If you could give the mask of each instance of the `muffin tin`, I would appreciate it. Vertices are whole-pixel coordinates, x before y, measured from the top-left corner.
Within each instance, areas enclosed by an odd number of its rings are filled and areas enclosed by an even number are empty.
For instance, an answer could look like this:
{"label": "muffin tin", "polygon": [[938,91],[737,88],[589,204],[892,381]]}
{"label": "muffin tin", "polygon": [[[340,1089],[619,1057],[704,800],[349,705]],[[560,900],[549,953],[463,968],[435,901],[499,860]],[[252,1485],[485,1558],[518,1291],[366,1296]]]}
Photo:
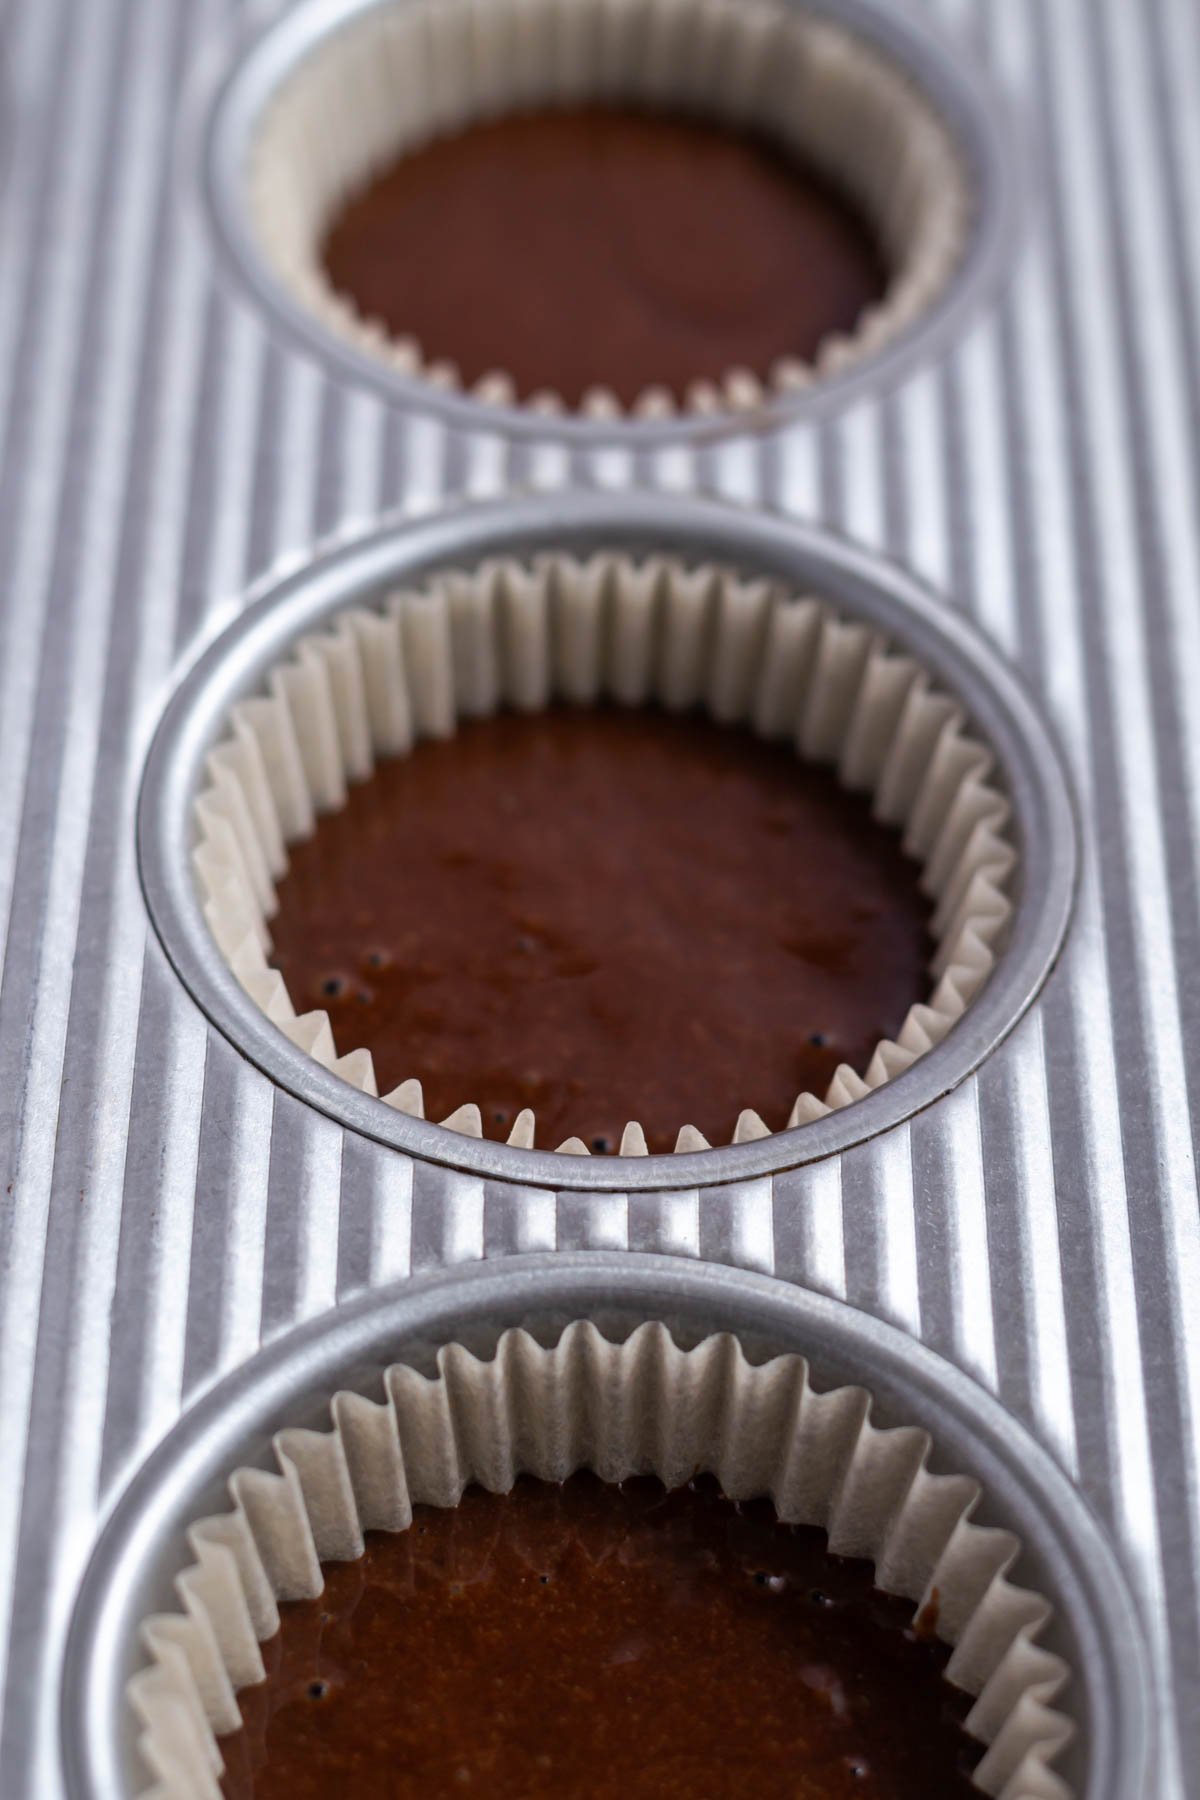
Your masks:
{"label": "muffin tin", "polygon": [[[1068,1770],[1083,1793],[1180,1800],[1200,1770],[1200,1526],[1195,1503],[1195,1178],[1188,1108],[1198,1024],[1187,974],[1200,954],[1193,909],[1195,535],[1181,498],[1191,480],[1188,172],[1198,43],[1182,9],[929,3],[929,21],[865,0],[824,7],[910,70],[955,137],[979,204],[957,277],[906,337],[870,360],[735,418],[541,418],[404,379],[314,325],[269,278],[245,214],[244,155],[277,82],[356,8],[330,0],[218,21],[203,0],[16,0],[3,22],[9,157],[0,190],[11,251],[0,270],[0,377],[9,432],[0,526],[10,610],[0,641],[0,898],[7,934],[1,1008],[0,1441],[14,1478],[0,1485],[0,1757],[7,1800],[131,1791],[133,1726],[120,1697],[145,1609],[169,1604],[185,1520],[221,1503],[221,1475],[265,1450],[275,1425],[316,1421],[332,1387],[471,1331],[485,1349],[503,1324],[665,1317],[680,1330],[727,1326],[761,1350],[803,1348],[825,1379],[866,1384],[885,1418],[926,1425],[949,1466],[971,1470],[1024,1547],[1022,1571],[1054,1599],[1081,1730]],[[458,1138],[328,1086],[325,1071],[279,1047],[205,943],[188,866],[187,816],[202,760],[228,705],[293,633],[372,581],[499,541],[660,542],[819,580],[936,666],[999,756],[1022,835],[1019,913],[997,978],[939,1050],[855,1106],[780,1137],[675,1158],[573,1159]],[[1043,198],[1017,260],[1014,205],[1027,159]],[[1044,713],[1061,739],[1079,802],[1077,825]],[[998,87],[1017,94],[1021,128],[1006,125]],[[871,552],[777,511],[847,531]],[[1019,664],[1033,700],[986,638]]]}
{"label": "muffin tin", "polygon": [[189,1561],[184,1528],[206,1513],[228,1511],[225,1481],[238,1466],[270,1467],[270,1439],[285,1427],[329,1428],[329,1397],[340,1388],[377,1396],[382,1370],[399,1361],[431,1375],[439,1346],[457,1343],[484,1360],[494,1356],[501,1333],[518,1325],[547,1347],[557,1343],[568,1320],[593,1320],[614,1343],[648,1320],[663,1322],[684,1349],[722,1331],[735,1335],[752,1365],[788,1353],[804,1357],[813,1388],[865,1387],[871,1396],[871,1426],[918,1425],[933,1438],[932,1471],[970,1474],[982,1484],[983,1498],[970,1511],[970,1524],[1013,1534],[1020,1547],[1009,1578],[1048,1596],[1055,1611],[1036,1642],[1065,1660],[1074,1675],[1057,1703],[1078,1723],[1077,1738],[1054,1763],[1081,1800],[1125,1800],[1138,1792],[1151,1741],[1149,1694],[1132,1604],[1104,1538],[1060,1471],[997,1404],[954,1369],[892,1328],[828,1299],[760,1277],[654,1255],[534,1256],[413,1281],[362,1298],[279,1341],[203,1399],[164,1441],[125,1495],[102,1538],[85,1579],[68,1649],[63,1695],[65,1740],[72,1791],[94,1799],[139,1790],[133,1713],[124,1687],[143,1660],[136,1625],[150,1613],[178,1611],[172,1581]]}

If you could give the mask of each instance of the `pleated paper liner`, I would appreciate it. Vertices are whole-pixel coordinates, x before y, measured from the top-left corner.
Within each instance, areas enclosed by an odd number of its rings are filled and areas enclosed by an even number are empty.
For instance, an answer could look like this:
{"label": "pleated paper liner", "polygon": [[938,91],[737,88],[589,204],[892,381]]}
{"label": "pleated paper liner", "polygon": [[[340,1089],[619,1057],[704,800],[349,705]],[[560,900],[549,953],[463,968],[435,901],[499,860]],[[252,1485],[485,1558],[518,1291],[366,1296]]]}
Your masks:
{"label": "pleated paper liner", "polygon": [[[195,866],[213,939],[247,993],[295,1044],[364,1092],[378,1094],[370,1048],[335,1044],[327,1012],[296,1013],[281,974],[270,963],[275,884],[288,867],[287,847],[319,830],[319,816],[345,805],[349,783],[369,780],[378,758],[407,755],[422,738],[449,738],[459,718],[485,717],[503,706],[533,713],[553,702],[656,704],[675,712],[700,705],[717,721],[794,743],[800,757],[832,766],[846,789],[871,794],[874,816],[903,834],[903,846],[922,864],[921,887],[935,901],[931,925],[936,944],[929,997],[912,1006],[894,1040],[881,1041],[865,1070],[840,1065],[825,1095],[798,1094],[787,1125],[803,1124],[864,1097],[942,1040],[994,968],[1013,909],[1005,891],[1017,861],[1008,801],[994,782],[991,753],[970,732],[959,704],[918,665],[866,624],[846,620],[818,596],[792,596],[770,582],[660,556],[637,560],[613,551],[586,559],[551,553],[525,563],[504,558],[445,573],[336,615],[326,629],[303,637],[267,678],[264,692],[235,704],[195,805]],[[740,1109],[734,1143],[770,1135],[750,1093],[730,1097]],[[419,1067],[384,1099],[399,1110],[424,1117]],[[443,1125],[468,1135],[482,1135],[478,1100],[467,1092]],[[537,1123],[527,1108],[512,1126],[509,1143],[532,1147]],[[676,1151],[708,1148],[707,1140],[685,1119],[678,1120]],[[623,1154],[645,1153],[643,1126],[631,1120],[619,1145]],[[586,1155],[586,1144],[574,1137],[557,1148]]]}
{"label": "pleated paper liner", "polygon": [[182,1612],[146,1619],[141,1632],[152,1663],[131,1680],[127,1692],[142,1725],[141,1750],[155,1783],[145,1800],[217,1800],[221,1758],[216,1739],[241,1725],[236,1691],[265,1679],[260,1644],[279,1629],[278,1602],[317,1596],[324,1586],[320,1563],[357,1559],[367,1530],[405,1531],[416,1503],[453,1508],[471,1482],[504,1494],[522,1472],[556,1483],[585,1466],[609,1482],[652,1473],[671,1489],[708,1470],[734,1501],[769,1496],[781,1521],[826,1528],[830,1553],[872,1561],[876,1586],[924,1606],[936,1592],[937,1634],[953,1648],[945,1677],[975,1698],[965,1728],[986,1747],[972,1779],[982,1792],[1008,1800],[1069,1800],[1071,1791],[1051,1766],[1074,1727],[1055,1702],[1069,1675],[1064,1662],[1037,1643],[1052,1610],[1047,1600],[1007,1579],[1020,1547],[1012,1533],[972,1523],[982,1490],[968,1475],[930,1472],[931,1438],[918,1427],[879,1429],[871,1422],[872,1398],[859,1386],[814,1391],[804,1359],[789,1354],[755,1367],[732,1335],[710,1335],[692,1350],[680,1350],[663,1324],[644,1323],[622,1344],[609,1343],[589,1321],[575,1321],[549,1350],[519,1329],[504,1333],[492,1360],[481,1361],[459,1344],[442,1348],[432,1379],[400,1364],[385,1372],[382,1403],[345,1390],[331,1397],[329,1432],[289,1428],[273,1439],[279,1474],[246,1467],[230,1473],[232,1511],[197,1521],[187,1534],[193,1560],[176,1579]]}
{"label": "pleated paper liner", "polygon": [[[263,112],[247,173],[253,227],[268,265],[292,295],[327,326],[401,373],[449,390],[463,387],[459,370],[409,337],[394,337],[333,287],[322,262],[322,245],[333,219],[378,173],[430,141],[500,117],[558,107],[627,106],[698,117],[764,134],[840,192],[862,213],[889,270],[886,292],[863,312],[853,330],[827,333],[811,363],[785,356],[768,369],[729,368],[721,381],[696,381],[682,395],[652,384],[632,404],[631,414],[649,418],[755,410],[770,398],[841,372],[891,344],[941,296],[960,264],[972,221],[975,197],[948,128],[903,71],[877,49],[828,19],[767,0],[410,0],[373,7],[330,35],[286,78]],[[485,404],[522,404],[547,413],[567,410],[556,392],[517,393],[509,372],[499,367],[476,379],[470,393]],[[624,410],[615,393],[599,384],[583,396],[581,413],[610,420]]]}

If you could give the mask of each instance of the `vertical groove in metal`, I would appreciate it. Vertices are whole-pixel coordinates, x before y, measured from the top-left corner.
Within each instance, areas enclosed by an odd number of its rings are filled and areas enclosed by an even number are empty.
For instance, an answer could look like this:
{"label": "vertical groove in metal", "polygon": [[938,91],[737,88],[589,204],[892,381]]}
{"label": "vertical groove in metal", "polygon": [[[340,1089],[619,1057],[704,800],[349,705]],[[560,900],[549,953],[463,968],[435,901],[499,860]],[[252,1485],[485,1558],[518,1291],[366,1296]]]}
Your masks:
{"label": "vertical groove in metal", "polygon": [[[80,310],[61,496],[46,566],[46,631],[32,726],[25,803],[26,826],[49,800],[39,852],[18,864],[8,974],[37,980],[29,1045],[29,1091],[45,1100],[58,1089],[60,1106],[28,1114],[14,1185],[15,1223],[22,1227],[25,1193],[51,1176],[27,1434],[14,1433],[14,1466],[25,1474],[13,1589],[6,1733],[24,1706],[29,1717],[22,1759],[33,1792],[54,1781],[53,1712],[39,1701],[54,1688],[55,1650],[96,1509],[113,1289],[119,1250],[124,1169],[141,983],[141,930],[127,817],[131,786],[128,734],[156,648],[156,630],[135,634],[136,612],[122,604],[135,571],[153,570],[158,533],[171,527],[170,497],[149,523],[140,476],[155,466],[153,380],[159,369],[161,287],[146,269],[174,266],[164,252],[166,211],[160,146],[184,38],[180,10],[166,7],[135,20],[127,8],[95,11],[102,43],[81,43],[82,66],[94,81],[126,61],[132,70],[120,112],[96,99],[100,143],[77,142],[99,173],[99,185],[77,237],[85,259],[57,276]],[[17,906],[29,901],[42,934],[26,959],[13,959]],[[63,1548],[46,1575],[40,1553],[48,1531]],[[46,884],[22,892],[22,877]]]}
{"label": "vertical groove in metal", "polygon": [[[1173,1681],[1163,1614],[1161,1543],[1186,1524],[1172,1495],[1185,1493],[1177,1401],[1150,1405],[1146,1382],[1174,1387],[1187,1345],[1173,1329],[1160,1281],[1148,1282],[1158,1224],[1142,1203],[1145,1189],[1162,1181],[1158,1208],[1177,1204],[1184,1180],[1193,1190],[1189,1141],[1180,1129],[1182,1093],[1174,973],[1159,954],[1169,935],[1153,752],[1148,733],[1145,663],[1146,597],[1140,586],[1133,512],[1138,490],[1120,376],[1121,347],[1107,237],[1114,197],[1106,190],[1096,68],[1082,14],[1064,5],[1033,21],[1039,29],[1039,84],[1056,153],[1049,190],[1055,324],[1062,369],[1066,440],[1074,479],[1072,515],[1091,754],[1098,892],[1105,937],[1119,1153],[1103,1170],[1090,1197],[1107,1253],[1107,1299],[1113,1318],[1105,1339],[1119,1355],[1111,1391],[1114,1496],[1151,1621],[1152,1648],[1165,1692]],[[1063,60],[1069,41],[1086,57],[1073,79]],[[1160,1102],[1174,1089],[1174,1130],[1165,1132]],[[1173,1745],[1167,1745],[1163,1779],[1179,1780]],[[1119,1375],[1137,1356],[1143,1381],[1133,1385]],[[1157,1346],[1165,1335],[1171,1352],[1164,1358]]]}
{"label": "vertical groove in metal", "polygon": [[[1191,196],[1200,155],[1200,22],[1187,1],[931,0],[928,9],[1008,86],[1038,189],[1024,249],[996,300],[942,362],[817,427],[689,449],[591,451],[452,431],[334,382],[263,320],[215,264],[189,165],[171,160],[188,71],[249,10],[227,0],[13,0],[2,17],[11,132],[0,202],[0,731],[0,920],[7,942],[0,1003],[0,1440],[25,1481],[0,1482],[0,1757],[15,1800],[56,1800],[56,1668],[73,1585],[102,1507],[182,1403],[291,1323],[411,1270],[535,1249],[644,1246],[777,1272],[894,1319],[970,1369],[1028,1421],[1078,1479],[1118,1539],[1147,1612],[1166,1734],[1157,1794],[1200,1793],[1200,1311],[1200,1236],[1190,1112],[1199,1023],[1200,724],[1190,700],[1200,657],[1200,219]],[[1059,729],[1086,825],[1083,891],[1068,953],[1034,1013],[976,1079],[942,1105],[839,1162],[696,1195],[556,1195],[420,1168],[341,1132],[270,1086],[198,1017],[146,929],[132,861],[131,808],[147,734],[178,660],[240,607],[247,583],[329,531],[455,496],[569,483],[708,490],[820,520],[911,565],[1013,655]]]}

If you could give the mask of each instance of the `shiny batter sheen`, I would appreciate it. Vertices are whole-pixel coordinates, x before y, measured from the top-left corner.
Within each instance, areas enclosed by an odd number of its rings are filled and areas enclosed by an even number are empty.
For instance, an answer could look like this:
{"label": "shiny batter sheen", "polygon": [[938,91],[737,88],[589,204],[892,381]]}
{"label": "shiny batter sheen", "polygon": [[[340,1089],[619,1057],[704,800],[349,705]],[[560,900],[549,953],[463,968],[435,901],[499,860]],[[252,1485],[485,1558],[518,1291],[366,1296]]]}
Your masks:
{"label": "shiny batter sheen", "polygon": [[688,383],[744,366],[763,377],[779,357],[811,358],[827,333],[852,330],[866,305],[882,297],[887,277],[876,245],[862,219],[829,187],[765,139],[697,121],[599,109],[555,112],[488,123],[415,151],[377,178],[334,219],[323,253],[333,285],[394,334],[416,337],[428,357],[457,363],[466,385],[497,369],[511,374],[522,397],[548,387],[574,406],[591,385],[606,385],[628,406],[648,386],[662,384],[681,397]]}
{"label": "shiny batter sheen", "polygon": [[627,1120],[641,1121],[652,1149],[669,1150],[685,1121],[716,1143],[729,1142],[740,1108],[754,1106],[772,1129],[782,1128],[799,1091],[823,1093],[840,1061],[864,1071],[880,1038],[896,1034],[910,1006],[928,994],[929,907],[896,833],[873,822],[866,798],[845,792],[830,771],[804,764],[790,749],[699,717],[599,708],[497,717],[465,725],[449,743],[422,743],[411,756],[386,762],[294,852],[272,923],[275,956],[298,1010],[327,1007],[339,1049],[371,1048],[382,1094],[412,1075],[423,1080],[427,1117],[442,1119],[467,1100],[481,1104],[485,1136],[504,1138],[522,1106],[535,1109],[539,1145],[549,1148],[576,1134],[596,1152],[615,1151]]}
{"label": "shiny batter sheen", "polygon": [[874,1589],[870,1564],[829,1557],[822,1531],[781,1526],[767,1501],[736,1508],[707,1476],[670,1494],[649,1478],[611,1488],[582,1473],[560,1488],[523,1478],[509,1497],[470,1489],[455,1511],[420,1507],[408,1533],[371,1535],[361,1561],[328,1567],[322,1598],[283,1606],[281,1632],[264,1648],[269,1680],[240,1694],[245,1728],[222,1742],[227,1800],[451,1800],[474,1793],[492,1800],[945,1800],[979,1800],[968,1774],[980,1751],[960,1726],[972,1702],[942,1677],[948,1654],[909,1605]]}

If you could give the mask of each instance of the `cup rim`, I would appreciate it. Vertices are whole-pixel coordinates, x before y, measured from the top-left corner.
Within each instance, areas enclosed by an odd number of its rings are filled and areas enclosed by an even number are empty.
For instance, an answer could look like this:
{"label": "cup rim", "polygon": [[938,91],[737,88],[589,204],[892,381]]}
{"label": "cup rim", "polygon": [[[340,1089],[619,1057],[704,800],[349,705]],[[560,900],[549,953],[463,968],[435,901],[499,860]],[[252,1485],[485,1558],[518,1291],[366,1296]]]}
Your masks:
{"label": "cup rim", "polygon": [[[278,1085],[349,1129],[412,1156],[479,1175],[557,1190],[624,1191],[699,1186],[775,1173],[826,1158],[889,1129],[938,1101],[977,1069],[1031,1006],[1061,951],[1077,885],[1078,855],[1075,809],[1056,742],[1017,676],[978,632],[910,575],[822,529],[712,501],[588,492],[518,497],[458,506],[418,519],[392,516],[360,537],[339,540],[281,577],[258,584],[239,619],[205,648],[176,687],[151,743],[138,805],[139,866],[146,905],[166,954],[195,1001],[236,1048]],[[821,1118],[749,1143],[645,1156],[573,1157],[466,1136],[396,1110],[324,1068],[269,1021],[232,974],[208,928],[191,867],[192,805],[207,754],[224,729],[231,705],[285,655],[289,645],[359,596],[457,562],[559,549],[584,555],[597,548],[670,551],[774,576],[800,591],[812,586],[848,616],[868,620],[920,661],[964,707],[976,732],[995,754],[1012,807],[1020,861],[1010,937],[985,985],[939,1044],[869,1095]]]}
{"label": "cup rim", "polygon": [[430,1369],[438,1346],[454,1340],[483,1355],[507,1327],[521,1324],[552,1341],[572,1318],[591,1317],[612,1336],[648,1318],[662,1318],[685,1343],[726,1329],[741,1337],[751,1355],[798,1353],[808,1358],[818,1386],[861,1385],[873,1394],[879,1422],[922,1425],[934,1439],[936,1464],[978,1478],[984,1494],[975,1519],[1012,1529],[1023,1546],[1015,1573],[1052,1600],[1056,1614],[1045,1641],[1065,1640],[1081,1740],[1065,1762],[1082,1800],[1133,1800],[1144,1791],[1152,1748],[1153,1722],[1146,1655],[1137,1614],[1115,1554],[1079,1492],[1031,1433],[970,1377],[896,1327],[838,1301],[766,1275],[677,1257],[631,1252],[547,1252],[440,1270],[371,1291],[285,1334],[206,1392],[154,1449],[116,1503],[86,1570],[70,1627],[61,1686],[60,1730],[67,1790],[77,1800],[106,1800],[126,1790],[136,1754],[136,1731],[124,1688],[139,1659],[136,1622],[171,1599],[170,1579],[187,1561],[186,1524],[225,1503],[224,1479],[237,1465],[267,1465],[271,1435],[285,1425],[328,1426],[328,1400],[338,1386],[369,1386],[395,1360]]}
{"label": "cup rim", "polygon": [[965,164],[976,204],[959,266],[945,287],[894,341],[843,371],[820,376],[806,389],[770,394],[753,410],[710,414],[680,412],[667,419],[638,417],[594,418],[572,410],[551,416],[518,404],[493,404],[395,369],[322,321],[278,277],[259,246],[244,176],[260,117],[289,75],[331,35],[362,15],[397,0],[301,0],[238,47],[219,80],[202,131],[203,198],[212,232],[228,268],[293,344],[317,359],[327,370],[406,410],[458,427],[528,442],[651,449],[768,434],[799,420],[828,417],[868,394],[889,392],[907,372],[943,353],[1011,266],[1030,177],[1009,105],[964,45],[949,40],[907,8],[884,7],[878,0],[781,0],[782,4],[834,22],[890,57],[941,115]]}

